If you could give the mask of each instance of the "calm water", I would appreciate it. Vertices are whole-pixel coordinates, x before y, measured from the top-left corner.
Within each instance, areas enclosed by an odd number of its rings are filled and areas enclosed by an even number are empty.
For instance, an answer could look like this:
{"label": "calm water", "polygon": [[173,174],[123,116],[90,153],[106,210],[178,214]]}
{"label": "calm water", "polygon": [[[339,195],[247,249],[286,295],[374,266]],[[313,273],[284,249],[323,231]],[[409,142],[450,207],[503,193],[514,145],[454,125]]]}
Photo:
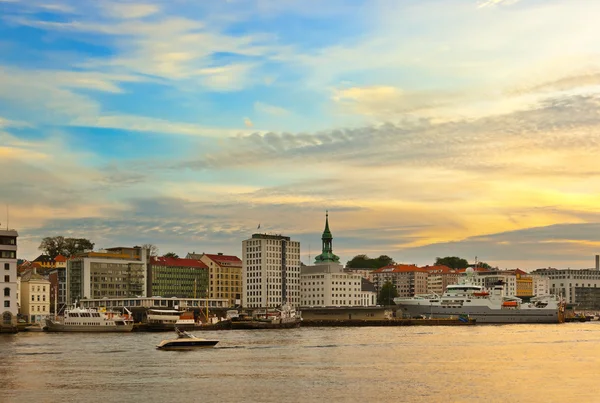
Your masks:
{"label": "calm water", "polygon": [[457,327],[335,328],[305,328],[285,330],[203,332],[200,337],[221,339],[218,348],[186,352],[158,351],[153,347],[170,333],[95,334],[22,333],[15,335],[0,335],[0,394],[0,402],[242,402],[323,401],[394,402],[600,402],[600,389],[596,388],[600,374],[600,322],[556,325],[518,325]]}

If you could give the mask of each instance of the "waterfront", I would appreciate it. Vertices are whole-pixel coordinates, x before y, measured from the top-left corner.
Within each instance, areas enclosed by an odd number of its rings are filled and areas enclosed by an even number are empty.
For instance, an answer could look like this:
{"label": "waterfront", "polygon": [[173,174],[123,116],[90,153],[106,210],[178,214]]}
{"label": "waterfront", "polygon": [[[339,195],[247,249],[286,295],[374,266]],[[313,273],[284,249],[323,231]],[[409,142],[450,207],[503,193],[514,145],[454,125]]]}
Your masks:
{"label": "waterfront", "polygon": [[14,335],[0,335],[0,388],[3,392],[2,402],[133,402],[144,401],[161,402],[320,401],[491,402],[525,401],[534,402],[592,402],[600,399],[595,387],[596,376],[600,371],[600,322],[554,325],[520,325],[448,327],[336,328],[304,328],[284,330],[203,332],[200,337],[221,339],[217,348],[186,352],[168,352],[155,350],[155,345],[171,333],[83,334],[21,333]]}

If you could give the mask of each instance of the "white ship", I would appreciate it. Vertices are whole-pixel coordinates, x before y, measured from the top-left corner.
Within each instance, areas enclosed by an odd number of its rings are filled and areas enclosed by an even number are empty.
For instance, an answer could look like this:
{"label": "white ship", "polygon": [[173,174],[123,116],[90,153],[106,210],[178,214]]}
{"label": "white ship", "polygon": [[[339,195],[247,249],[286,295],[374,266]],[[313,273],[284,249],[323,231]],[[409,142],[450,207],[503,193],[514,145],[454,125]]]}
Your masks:
{"label": "white ship", "polygon": [[47,331],[54,332],[129,332],[133,330],[133,320],[130,312],[123,314],[116,312],[107,312],[103,310],[76,308],[65,310],[64,316],[55,318],[46,318]]}
{"label": "white ship", "polygon": [[419,317],[442,318],[460,317],[466,315],[478,323],[559,323],[564,322],[564,314],[565,304],[561,299],[553,295],[539,296],[534,297],[528,302],[523,302],[520,298],[502,296],[503,285],[497,285],[489,292],[483,287],[472,283],[473,269],[467,269],[466,278],[462,284],[449,285],[442,296],[436,294],[422,295],[417,295],[413,297],[398,297],[393,300],[399,308],[396,315],[410,318]]}

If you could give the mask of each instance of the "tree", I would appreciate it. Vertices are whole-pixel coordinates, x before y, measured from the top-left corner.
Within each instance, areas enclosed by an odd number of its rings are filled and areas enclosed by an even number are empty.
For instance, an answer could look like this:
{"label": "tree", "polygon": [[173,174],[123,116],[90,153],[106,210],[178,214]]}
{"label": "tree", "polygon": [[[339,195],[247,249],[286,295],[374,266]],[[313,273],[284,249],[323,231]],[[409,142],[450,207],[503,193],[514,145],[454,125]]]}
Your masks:
{"label": "tree", "polygon": [[491,270],[492,268],[493,267],[485,262],[479,262],[475,265],[472,266],[475,266],[477,268],[482,268],[487,270]]}
{"label": "tree", "polygon": [[165,254],[164,253],[163,257],[172,258],[179,258],[179,257],[176,253],[172,252],[169,252]]}
{"label": "tree", "polygon": [[153,244],[148,243],[142,245],[142,248],[150,251],[150,256],[154,257],[158,256],[159,250],[157,246]]}
{"label": "tree", "polygon": [[466,268],[470,265],[466,259],[464,259],[454,256],[451,257],[446,257],[442,258],[438,257],[436,258],[435,265],[444,265],[452,269],[459,269]]}
{"label": "tree", "polygon": [[356,256],[346,263],[346,267],[349,268],[377,269],[388,265],[395,264],[394,260],[390,257],[386,255],[382,255],[377,258],[369,258],[366,254],[362,254]]}
{"label": "tree", "polygon": [[83,238],[65,238],[65,253],[62,254],[66,257],[74,256],[75,254],[84,252],[88,250],[93,250],[94,246],[94,243],[87,239]]}
{"label": "tree", "polygon": [[382,286],[378,296],[378,304],[385,306],[394,305],[393,299],[398,296],[397,290],[394,284],[390,281],[386,281],[383,286]]}
{"label": "tree", "polygon": [[53,258],[60,254],[66,257],[70,257],[76,254],[89,250],[93,250],[94,243],[87,239],[83,238],[65,238],[62,236],[57,236],[53,237],[46,237],[42,240],[38,249]]}

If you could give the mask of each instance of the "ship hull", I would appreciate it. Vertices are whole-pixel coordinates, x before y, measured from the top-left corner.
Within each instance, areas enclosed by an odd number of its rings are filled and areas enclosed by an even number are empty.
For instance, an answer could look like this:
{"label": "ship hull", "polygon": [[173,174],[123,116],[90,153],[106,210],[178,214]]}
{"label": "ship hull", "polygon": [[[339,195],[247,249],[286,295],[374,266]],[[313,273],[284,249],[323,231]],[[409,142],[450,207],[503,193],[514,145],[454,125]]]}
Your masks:
{"label": "ship hull", "polygon": [[115,332],[131,332],[133,329],[133,323],[128,323],[124,325],[116,325],[94,326],[69,325],[65,325],[59,322],[53,320],[49,319],[46,322],[47,332],[79,332],[92,333]]}
{"label": "ship hull", "polygon": [[425,305],[415,305],[398,303],[398,310],[397,315],[401,313],[402,317],[417,317],[446,318],[457,317],[461,315],[468,315],[470,318],[475,319],[477,324],[486,323],[495,324],[518,323],[560,323],[565,320],[558,309],[546,309],[542,308],[536,309],[493,309],[487,306],[454,308]]}

